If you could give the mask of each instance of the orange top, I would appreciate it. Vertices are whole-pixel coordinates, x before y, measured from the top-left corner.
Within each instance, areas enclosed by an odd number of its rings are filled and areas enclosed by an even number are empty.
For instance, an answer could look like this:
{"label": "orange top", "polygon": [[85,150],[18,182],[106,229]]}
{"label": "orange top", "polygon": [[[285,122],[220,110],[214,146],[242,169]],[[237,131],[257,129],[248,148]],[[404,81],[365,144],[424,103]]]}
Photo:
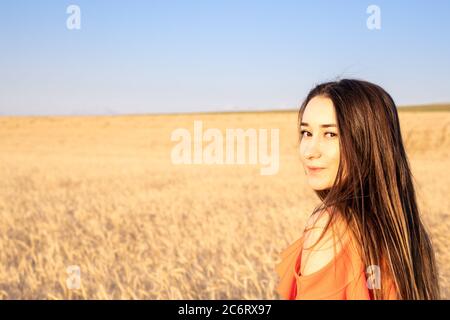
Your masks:
{"label": "orange top", "polygon": [[[332,260],[321,269],[305,276],[299,275],[303,238],[303,236],[297,240],[281,252],[282,261],[276,265],[275,269],[281,279],[276,289],[283,299],[294,300],[314,299],[335,300],[369,300],[373,299],[372,290],[368,288],[366,275],[364,265],[359,255],[352,242],[348,240],[344,243],[342,247]],[[387,299],[398,299],[392,281],[388,281],[388,294]]]}

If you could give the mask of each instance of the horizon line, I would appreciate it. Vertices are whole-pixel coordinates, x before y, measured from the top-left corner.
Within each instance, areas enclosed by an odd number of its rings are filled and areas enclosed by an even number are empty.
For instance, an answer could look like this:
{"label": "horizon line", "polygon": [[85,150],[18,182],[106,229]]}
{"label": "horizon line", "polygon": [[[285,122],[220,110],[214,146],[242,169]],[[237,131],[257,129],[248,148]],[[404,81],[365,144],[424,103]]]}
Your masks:
{"label": "horizon line", "polygon": [[[295,112],[299,110],[299,108],[284,108],[280,109],[266,109],[244,110],[220,110],[216,111],[212,110],[208,111],[176,112],[162,112],[154,113],[148,112],[138,113],[120,113],[113,111],[113,113],[97,114],[59,114],[37,115],[10,115],[0,114],[0,118],[33,117],[110,117],[133,116],[153,116],[180,115],[213,114],[256,113],[272,113]],[[450,111],[450,102],[443,102],[441,103],[435,103],[411,105],[410,104],[397,106],[398,111],[422,111]]]}

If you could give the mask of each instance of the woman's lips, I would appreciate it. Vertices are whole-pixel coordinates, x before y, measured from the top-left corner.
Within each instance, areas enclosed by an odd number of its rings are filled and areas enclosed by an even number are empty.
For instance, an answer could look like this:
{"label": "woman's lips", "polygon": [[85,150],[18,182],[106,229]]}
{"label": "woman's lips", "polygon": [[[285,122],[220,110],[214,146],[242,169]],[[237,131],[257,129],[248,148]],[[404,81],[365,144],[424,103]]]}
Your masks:
{"label": "woman's lips", "polygon": [[322,171],[325,168],[317,167],[311,167],[307,166],[308,172],[311,174],[316,174]]}

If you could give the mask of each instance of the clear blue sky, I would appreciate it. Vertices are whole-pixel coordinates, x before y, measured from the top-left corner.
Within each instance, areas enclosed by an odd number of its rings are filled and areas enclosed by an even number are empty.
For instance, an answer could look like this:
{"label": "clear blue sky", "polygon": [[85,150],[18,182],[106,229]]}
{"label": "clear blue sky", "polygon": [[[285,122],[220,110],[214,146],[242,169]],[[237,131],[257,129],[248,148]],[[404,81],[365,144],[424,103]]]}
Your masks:
{"label": "clear blue sky", "polygon": [[[166,0],[132,1],[81,0],[65,1],[46,0],[36,1],[11,0],[0,2],[0,115],[173,113],[181,112],[296,108],[309,89],[316,83],[340,77],[362,78],[379,84],[389,91],[399,105],[450,102],[450,0],[382,1],[343,0],[339,1],[189,0],[182,1]],[[69,30],[66,26],[66,9],[72,3],[81,8],[81,30]],[[368,30],[366,8],[373,3],[381,8],[381,30]]]}

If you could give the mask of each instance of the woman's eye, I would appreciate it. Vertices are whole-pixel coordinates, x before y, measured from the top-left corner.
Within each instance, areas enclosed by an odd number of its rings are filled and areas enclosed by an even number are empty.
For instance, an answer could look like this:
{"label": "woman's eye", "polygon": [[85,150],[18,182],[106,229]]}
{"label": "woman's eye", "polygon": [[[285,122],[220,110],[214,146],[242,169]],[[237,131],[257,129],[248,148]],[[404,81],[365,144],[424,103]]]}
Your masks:
{"label": "woman's eye", "polygon": [[302,136],[305,136],[304,133],[310,133],[308,131],[304,130],[302,130],[301,133]]}
{"label": "woman's eye", "polygon": [[330,138],[332,138],[338,135],[332,132],[326,132],[325,135],[329,135]]}

